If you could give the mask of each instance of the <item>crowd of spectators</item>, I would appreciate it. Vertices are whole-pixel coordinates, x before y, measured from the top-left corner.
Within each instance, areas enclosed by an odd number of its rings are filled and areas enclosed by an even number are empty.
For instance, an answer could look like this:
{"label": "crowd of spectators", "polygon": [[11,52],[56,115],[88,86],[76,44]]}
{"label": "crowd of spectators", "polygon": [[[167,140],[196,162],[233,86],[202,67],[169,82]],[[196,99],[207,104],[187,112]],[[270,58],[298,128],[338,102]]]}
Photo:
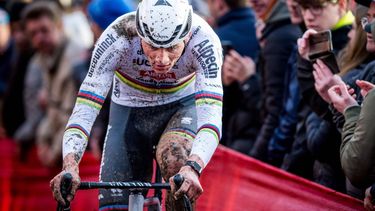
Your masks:
{"label": "crowd of spectators", "polygon": [[[366,209],[373,210],[372,195],[375,191],[375,137],[374,119],[375,115],[371,110],[375,101],[375,28],[372,24],[375,14],[375,3],[371,0],[362,0],[358,3],[353,0],[198,0],[190,1],[196,13],[205,18],[220,38],[224,51],[224,61],[222,69],[222,79],[224,91],[222,145],[338,191],[364,200]],[[80,85],[88,71],[93,45],[105,28],[119,16],[135,10],[136,1],[128,0],[76,0],[67,5],[62,1],[46,1],[0,0],[0,136],[13,138],[20,145],[21,155],[25,155],[31,146],[36,145],[40,161],[47,166],[61,166],[61,140]],[[96,157],[100,158],[107,125],[110,99],[105,104],[92,130],[89,147]],[[309,57],[310,39],[316,32],[329,30],[333,49],[323,56],[316,58]]]}

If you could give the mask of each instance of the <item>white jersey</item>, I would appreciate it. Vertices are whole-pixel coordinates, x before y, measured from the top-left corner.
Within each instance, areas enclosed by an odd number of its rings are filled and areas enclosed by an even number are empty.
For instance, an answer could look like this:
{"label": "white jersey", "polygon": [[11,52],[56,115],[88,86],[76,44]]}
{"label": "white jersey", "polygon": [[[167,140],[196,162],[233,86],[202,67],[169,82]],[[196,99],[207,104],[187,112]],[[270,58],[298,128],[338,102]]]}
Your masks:
{"label": "white jersey", "polygon": [[91,128],[113,82],[112,101],[117,104],[132,107],[146,107],[166,104],[193,94],[195,95],[198,121],[197,123],[198,129],[193,145],[192,154],[196,154],[207,164],[218,144],[221,134],[222,100],[222,86],[221,79],[222,53],[220,40],[209,25],[197,15],[193,15],[192,35],[181,57],[169,72],[160,74],[153,71],[141,47],[141,38],[136,34],[135,25],[135,12],[122,15],[104,31],[97,43],[93,52],[89,71],[80,89],[74,109],[64,134],[63,147],[63,156],[69,153],[76,153],[81,157],[86,147]]}

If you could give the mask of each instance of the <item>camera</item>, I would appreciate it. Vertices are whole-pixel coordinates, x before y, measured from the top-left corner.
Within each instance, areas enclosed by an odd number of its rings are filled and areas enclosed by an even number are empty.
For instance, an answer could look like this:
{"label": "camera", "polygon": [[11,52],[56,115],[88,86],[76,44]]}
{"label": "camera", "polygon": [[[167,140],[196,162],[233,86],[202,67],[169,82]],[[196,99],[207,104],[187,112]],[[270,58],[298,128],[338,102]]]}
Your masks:
{"label": "camera", "polygon": [[309,37],[309,50],[310,48],[308,55],[309,59],[313,61],[319,58],[322,58],[328,56],[332,53],[333,49],[332,42],[332,37],[330,29],[325,31],[322,31],[315,34],[311,34]]}

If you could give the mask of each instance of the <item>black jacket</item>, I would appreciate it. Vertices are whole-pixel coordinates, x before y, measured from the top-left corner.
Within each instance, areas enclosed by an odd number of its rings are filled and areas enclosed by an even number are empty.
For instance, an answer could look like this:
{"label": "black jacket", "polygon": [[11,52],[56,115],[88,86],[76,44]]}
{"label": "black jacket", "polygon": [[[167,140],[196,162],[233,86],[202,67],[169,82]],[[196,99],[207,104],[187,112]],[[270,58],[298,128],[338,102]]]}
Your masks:
{"label": "black jacket", "polygon": [[293,49],[296,44],[296,40],[301,36],[301,32],[299,26],[293,25],[290,21],[289,15],[286,6],[283,2],[279,1],[274,8],[273,12],[271,12],[270,18],[266,23],[261,40],[265,43],[260,55],[259,61],[257,64],[261,77],[262,102],[262,126],[255,143],[249,155],[261,160],[267,161],[267,153],[268,144],[279,122],[279,116],[282,110],[283,104],[283,95],[285,87],[284,81],[285,81],[287,67],[289,58]]}

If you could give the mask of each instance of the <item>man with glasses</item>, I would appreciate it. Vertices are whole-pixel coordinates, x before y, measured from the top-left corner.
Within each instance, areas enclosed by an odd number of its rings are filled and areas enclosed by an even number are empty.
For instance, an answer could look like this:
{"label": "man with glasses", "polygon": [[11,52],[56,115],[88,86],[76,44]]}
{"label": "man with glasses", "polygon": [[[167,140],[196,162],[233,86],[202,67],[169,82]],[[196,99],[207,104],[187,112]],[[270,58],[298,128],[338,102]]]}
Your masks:
{"label": "man with glasses", "polygon": [[[348,0],[296,0],[301,6],[303,18],[308,30],[304,34],[298,41],[299,51],[300,57],[298,63],[298,76],[301,83],[301,91],[303,99],[311,106],[312,110],[322,117],[329,119],[331,118],[327,103],[319,96],[314,87],[313,68],[312,66],[313,62],[309,60],[308,55],[309,51],[308,42],[310,35],[324,30],[331,30],[332,34],[333,54],[335,55],[347,44],[348,40],[347,35],[351,28],[354,18],[353,14],[348,9]],[[333,55],[325,60],[334,59]]]}
{"label": "man with glasses", "polygon": [[[292,150],[284,161],[282,168],[288,171],[312,180],[314,160],[320,158],[322,155],[330,157],[337,154],[325,154],[321,151],[317,154],[313,154],[309,144],[316,144],[316,137],[321,131],[316,130],[317,134],[313,134],[313,129],[317,129],[313,124],[319,125],[323,124],[323,120],[311,113],[311,109],[320,116],[329,120],[329,125],[332,121],[332,116],[328,108],[328,104],[321,98],[315,89],[314,85],[315,81],[313,75],[313,61],[308,60],[308,55],[309,49],[306,48],[310,35],[318,31],[331,30],[332,33],[333,53],[329,58],[332,60],[336,59],[334,55],[344,47],[348,40],[347,33],[351,30],[351,25],[354,20],[354,16],[348,10],[347,0],[296,0],[300,6],[302,16],[308,30],[304,34],[298,41],[298,48],[299,54],[297,63],[298,67],[297,74],[299,82],[300,92],[302,96],[299,111],[299,118],[295,141]],[[318,141],[321,143],[328,141],[332,143],[336,143],[334,138],[328,140],[328,136],[322,136]],[[333,130],[326,133],[334,137],[338,137],[337,132]],[[339,188],[342,183],[338,183],[334,186]],[[333,177],[332,181],[336,183],[337,177]],[[338,162],[333,164],[339,166]],[[337,155],[336,160],[339,160]]]}

